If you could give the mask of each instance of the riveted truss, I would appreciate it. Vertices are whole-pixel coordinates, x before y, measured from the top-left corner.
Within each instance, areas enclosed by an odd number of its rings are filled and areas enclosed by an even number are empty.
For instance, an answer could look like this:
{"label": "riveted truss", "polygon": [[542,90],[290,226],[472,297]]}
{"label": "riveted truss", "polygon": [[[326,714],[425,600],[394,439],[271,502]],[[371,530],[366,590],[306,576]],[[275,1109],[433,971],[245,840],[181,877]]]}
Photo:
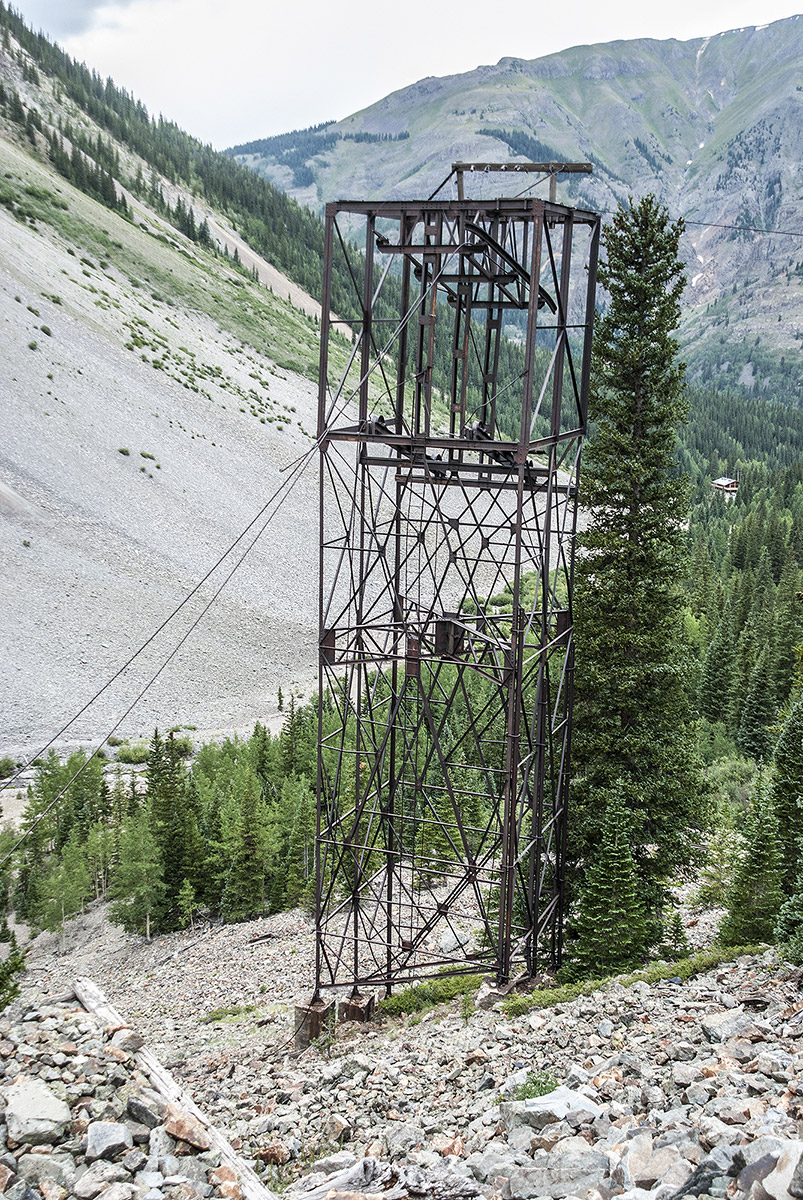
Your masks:
{"label": "riveted truss", "polygon": [[[533,199],[328,204],[327,209],[318,429],[321,463],[319,751],[315,987],[393,985],[445,971],[492,971],[500,982],[559,962],[572,702],[572,588],[580,447],[585,430],[599,222],[595,214]],[[349,311],[331,314],[334,280],[348,280],[352,299]]]}

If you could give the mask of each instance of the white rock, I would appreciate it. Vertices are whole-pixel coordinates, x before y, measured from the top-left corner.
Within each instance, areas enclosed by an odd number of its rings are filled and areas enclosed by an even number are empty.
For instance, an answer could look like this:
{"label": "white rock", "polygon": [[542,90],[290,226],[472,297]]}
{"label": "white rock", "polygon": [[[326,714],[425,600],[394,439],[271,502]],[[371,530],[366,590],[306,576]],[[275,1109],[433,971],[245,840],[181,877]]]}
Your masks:
{"label": "white rock", "polygon": [[50,1089],[37,1080],[25,1078],[3,1090],[3,1095],[6,1101],[6,1112],[5,1117],[10,1138],[21,1144],[28,1143],[32,1145],[53,1144],[62,1138],[70,1121],[70,1111],[66,1103],[56,1097]]}
{"label": "white rock", "polygon": [[803,1154],[803,1142],[798,1140],[786,1144],[780,1154],[775,1168],[763,1181],[763,1186],[766,1192],[775,1200],[788,1200],[790,1184]]}

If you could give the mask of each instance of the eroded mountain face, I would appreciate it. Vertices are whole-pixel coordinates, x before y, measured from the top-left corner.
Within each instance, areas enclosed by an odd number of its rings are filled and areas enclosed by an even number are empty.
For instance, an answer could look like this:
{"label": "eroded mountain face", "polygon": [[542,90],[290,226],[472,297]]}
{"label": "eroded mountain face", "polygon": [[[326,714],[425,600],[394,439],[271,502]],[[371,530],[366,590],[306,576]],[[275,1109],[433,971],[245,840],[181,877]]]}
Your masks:
{"label": "eroded mountain face", "polygon": [[[233,148],[237,157],[311,206],[345,196],[428,196],[446,175],[453,161],[584,160],[594,162],[594,176],[576,176],[559,185],[559,198],[607,212],[628,195],[655,192],[675,215],[689,220],[684,246],[689,282],[682,338],[692,377],[700,382],[773,392],[783,398],[798,394],[801,376],[797,364],[803,333],[803,255],[800,239],[717,225],[800,231],[802,201],[798,167],[801,157],[803,91],[798,70],[803,44],[803,18],[793,17],[767,26],[746,28],[688,42],[643,40],[578,47],[531,61],[511,57],[458,76],[425,79],[338,123]],[[496,175],[479,190],[518,191],[530,181]]]}

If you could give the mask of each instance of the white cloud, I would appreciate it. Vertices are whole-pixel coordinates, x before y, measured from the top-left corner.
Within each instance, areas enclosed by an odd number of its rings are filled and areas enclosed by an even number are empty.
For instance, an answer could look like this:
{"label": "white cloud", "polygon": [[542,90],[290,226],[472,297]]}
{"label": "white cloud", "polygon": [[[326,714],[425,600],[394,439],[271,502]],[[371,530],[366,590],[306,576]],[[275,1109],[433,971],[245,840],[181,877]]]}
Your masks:
{"label": "white cloud", "polygon": [[[23,5],[19,5],[27,23],[37,30],[41,28],[57,39],[82,33],[88,30],[95,22],[98,11],[106,7],[104,0],[38,0],[27,0]],[[133,0],[115,0],[115,7],[122,8],[133,2]]]}

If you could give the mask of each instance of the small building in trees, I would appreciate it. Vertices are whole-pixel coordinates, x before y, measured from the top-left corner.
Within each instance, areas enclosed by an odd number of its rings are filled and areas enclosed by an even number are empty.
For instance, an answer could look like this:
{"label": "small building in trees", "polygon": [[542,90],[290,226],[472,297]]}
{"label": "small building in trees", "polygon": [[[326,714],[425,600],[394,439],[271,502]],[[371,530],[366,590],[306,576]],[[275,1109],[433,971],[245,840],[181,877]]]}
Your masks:
{"label": "small building in trees", "polygon": [[735,499],[739,486],[739,479],[723,476],[712,481],[712,487],[718,492],[724,495],[727,501]]}

